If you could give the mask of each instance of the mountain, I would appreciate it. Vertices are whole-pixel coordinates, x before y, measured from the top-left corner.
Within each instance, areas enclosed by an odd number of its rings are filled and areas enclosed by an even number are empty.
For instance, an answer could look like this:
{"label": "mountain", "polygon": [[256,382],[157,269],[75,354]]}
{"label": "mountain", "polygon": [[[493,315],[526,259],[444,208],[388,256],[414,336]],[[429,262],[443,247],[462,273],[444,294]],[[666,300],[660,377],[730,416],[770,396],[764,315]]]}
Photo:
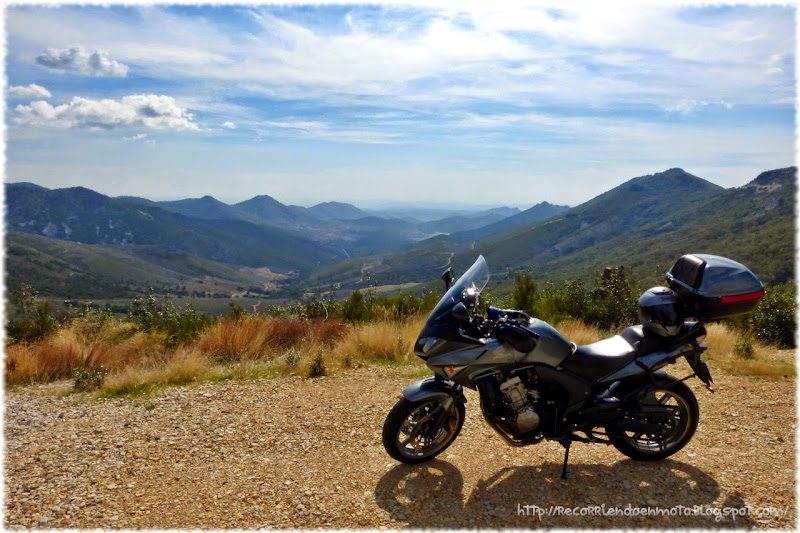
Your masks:
{"label": "mountain", "polygon": [[492,224],[487,225],[470,230],[465,230],[454,234],[455,237],[461,240],[478,240],[493,235],[505,232],[519,227],[532,225],[541,221],[549,219],[568,210],[569,206],[563,206],[551,204],[547,202],[542,202],[524,211],[502,219]]}
{"label": "mountain", "polygon": [[501,207],[487,210],[467,215],[456,215],[419,224],[418,227],[423,231],[437,234],[442,233],[446,234],[467,232],[471,230],[488,227],[514,216],[520,214],[520,210],[516,208]]}
{"label": "mountain", "polygon": [[646,225],[650,226],[655,221],[670,221],[676,211],[688,209],[724,189],[718,186],[675,167],[660,173],[634,178],[554,218],[530,227],[525,227],[489,237],[475,244],[476,251],[492,257],[495,264],[501,269],[540,264],[545,265],[554,259],[603,243],[621,235],[629,234]]}
{"label": "mountain", "polygon": [[[511,270],[531,268],[537,281],[557,281],[585,276],[610,265],[626,265],[641,281],[663,283],[663,273],[684,253],[709,253],[728,256],[750,267],[764,282],[777,284],[794,278],[795,166],[761,173],[745,186],[727,190],[677,168],[632,179],[572,209],[544,202],[496,221],[510,208],[454,215],[427,222],[375,216],[346,204],[328,203],[308,208],[285,205],[265,195],[231,206],[210,197],[172,202],[168,206],[135,197],[111,198],[82,187],[52,190],[30,184],[6,184],[7,286],[25,281],[49,296],[92,297],[140,294],[148,285],[173,292],[229,294],[244,287],[262,287],[280,277],[283,288],[301,294],[340,284],[342,292],[365,286],[367,278],[385,288],[438,280],[441,270],[451,264],[459,274],[482,252],[495,275]],[[359,212],[365,216],[341,219]],[[489,220],[490,224],[464,230]]]}
{"label": "mountain", "polygon": [[351,220],[363,218],[370,216],[369,214],[356,207],[349,204],[338,202],[324,202],[306,209],[308,213],[317,218],[324,220]]}
{"label": "mountain", "polygon": [[226,264],[256,267],[267,267],[277,270],[307,270],[323,262],[328,262],[344,255],[312,241],[301,234],[274,227],[254,224],[243,220],[208,220],[189,217],[154,207],[132,205],[129,201],[113,199],[82,187],[52,190],[21,187],[14,184],[6,184],[6,227],[9,234],[20,233],[42,235],[57,239],[88,244],[141,245],[158,246],[197,255]]}
{"label": "mountain", "polygon": [[302,228],[310,223],[310,218],[306,212],[305,208],[294,206],[287,206],[267,195],[260,195],[236,204],[233,207],[239,211],[253,215],[263,222],[280,227],[293,228]]}
{"label": "mountain", "polygon": [[212,220],[222,220],[224,219],[257,221],[259,217],[249,216],[233,207],[207,195],[196,199],[186,199],[175,201],[168,201],[158,202],[155,204],[165,210],[181,214],[187,217]]}
{"label": "mountain", "polygon": [[485,255],[493,273],[530,268],[538,281],[572,279],[596,272],[609,265],[627,265],[640,280],[663,279],[663,273],[682,255],[688,253],[710,253],[728,256],[749,266],[767,283],[778,283],[792,279],[794,272],[794,203],[796,168],[765,172],[743,188],[725,189],[677,168],[632,179],[584,203],[546,220],[474,240],[467,239],[469,232],[438,236],[394,252],[375,255],[361,260],[351,259],[319,267],[307,283],[332,279],[348,287],[363,287],[363,272],[372,271],[372,282],[382,285],[435,280],[446,265],[453,265],[457,273],[468,267],[479,253]]}

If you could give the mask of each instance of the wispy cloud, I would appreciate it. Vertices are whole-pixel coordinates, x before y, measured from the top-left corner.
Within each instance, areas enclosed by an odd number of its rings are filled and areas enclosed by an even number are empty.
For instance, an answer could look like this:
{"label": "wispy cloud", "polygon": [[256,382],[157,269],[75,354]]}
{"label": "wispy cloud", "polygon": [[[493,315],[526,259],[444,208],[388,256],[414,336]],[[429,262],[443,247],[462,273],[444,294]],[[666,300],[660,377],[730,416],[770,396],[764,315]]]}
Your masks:
{"label": "wispy cloud", "polygon": [[[668,3],[565,5],[556,10],[536,2],[490,2],[458,4],[443,0],[421,6],[354,5],[274,6],[91,7],[11,7],[7,11],[9,97],[36,100],[10,109],[9,157],[16,170],[50,158],[69,159],[76,146],[99,160],[112,158],[99,148],[104,137],[130,139],[113,145],[132,154],[126,163],[143,177],[170,163],[169,175],[216,178],[215,165],[236,166],[237,176],[261,176],[267,156],[275,176],[326,176],[358,167],[365,182],[377,183],[373,177],[418,175],[420,186],[430,185],[430,195],[453,195],[452,187],[436,187],[437,176],[457,176],[477,191],[493,175],[515,176],[505,193],[559,176],[580,180],[582,176],[640,174],[675,166],[730,170],[739,179],[794,161],[795,47],[794,8],[776,6],[676,6]],[[153,158],[142,162],[133,143],[149,142],[151,137],[135,138],[158,129],[171,131],[152,149]],[[47,139],[39,145],[63,144],[62,153],[37,151],[30,139]],[[33,92],[36,82],[56,95],[57,103]],[[574,190],[612,185],[588,180]],[[65,128],[95,130],[91,135],[64,133]],[[549,194],[576,194],[553,184]],[[320,190],[318,181],[308,178],[308,190]],[[66,71],[94,77],[63,76]],[[392,195],[409,187],[402,181]]]}
{"label": "wispy cloud", "polygon": [[152,145],[155,144],[155,140],[151,139],[148,135],[149,134],[142,133],[129,136],[121,138],[125,142],[132,142],[137,143],[135,142],[150,144]]}
{"label": "wispy cloud", "polygon": [[35,59],[37,63],[50,69],[95,76],[106,76],[123,77],[127,75],[128,70],[127,66],[109,57],[107,53],[99,50],[89,52],[79,46],[64,49],[48,48]]}
{"label": "wispy cloud", "polygon": [[22,99],[49,98],[53,95],[45,88],[36,84],[30,84],[26,86],[12,86],[7,89],[10,96]]}
{"label": "wispy cloud", "polygon": [[729,110],[733,108],[733,105],[723,100],[714,101],[698,100],[684,98],[673,104],[665,107],[664,109],[669,112],[685,114],[689,114],[702,107],[716,106],[724,108]]}
{"label": "wispy cloud", "polygon": [[14,123],[42,127],[68,128],[111,129],[126,127],[142,127],[150,129],[196,130],[198,126],[192,121],[193,115],[180,107],[172,97],[147,94],[126,96],[119,100],[106,99],[98,100],[76,97],[66,104],[54,106],[44,101],[35,101],[27,105],[18,105],[15,109]]}
{"label": "wispy cloud", "polygon": [[316,121],[264,121],[260,123],[262,135],[268,136],[275,133],[275,130],[282,130],[291,132],[295,137],[344,143],[377,144],[392,144],[398,141],[401,135],[397,133],[376,131],[333,128],[327,123]]}

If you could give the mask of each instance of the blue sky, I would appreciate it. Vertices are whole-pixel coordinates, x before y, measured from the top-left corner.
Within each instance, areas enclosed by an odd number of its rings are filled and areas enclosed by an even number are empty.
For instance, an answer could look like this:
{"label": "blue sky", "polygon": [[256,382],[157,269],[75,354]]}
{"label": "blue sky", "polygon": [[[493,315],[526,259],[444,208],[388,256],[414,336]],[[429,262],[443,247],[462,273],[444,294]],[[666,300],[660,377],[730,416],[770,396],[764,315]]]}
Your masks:
{"label": "blue sky", "polygon": [[453,2],[402,7],[349,5],[54,7],[34,6],[6,8],[6,181],[30,181],[52,188],[82,185],[106,194],[171,199],[212,195],[228,203],[267,193],[283,202],[307,205],[326,200],[346,201],[365,207],[393,202],[530,206],[541,201],[577,205],[632,177],[677,167],[727,187],[743,185],[762,171],[795,164],[795,31],[794,8],[754,6],[687,7],[607,2],[557,8],[540,3],[493,6],[489,1],[462,8]]}

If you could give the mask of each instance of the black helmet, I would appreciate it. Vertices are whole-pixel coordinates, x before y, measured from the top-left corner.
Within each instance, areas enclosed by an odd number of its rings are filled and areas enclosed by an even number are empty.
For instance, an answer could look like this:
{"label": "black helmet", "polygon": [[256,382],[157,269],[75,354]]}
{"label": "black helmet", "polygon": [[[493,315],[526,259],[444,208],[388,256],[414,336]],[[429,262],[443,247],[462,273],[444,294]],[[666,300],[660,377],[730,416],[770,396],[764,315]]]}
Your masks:
{"label": "black helmet", "polygon": [[671,289],[664,287],[653,287],[642,294],[638,302],[638,316],[643,326],[646,330],[663,337],[670,337],[678,334],[684,321],[684,311],[680,298]]}

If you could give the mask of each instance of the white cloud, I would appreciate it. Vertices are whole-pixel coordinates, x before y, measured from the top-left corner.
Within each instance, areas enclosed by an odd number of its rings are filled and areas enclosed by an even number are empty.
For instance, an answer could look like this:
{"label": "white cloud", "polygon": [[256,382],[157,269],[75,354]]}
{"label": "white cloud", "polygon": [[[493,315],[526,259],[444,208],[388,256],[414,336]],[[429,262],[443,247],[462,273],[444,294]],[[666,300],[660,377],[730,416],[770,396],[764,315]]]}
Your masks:
{"label": "white cloud", "polygon": [[225,121],[220,125],[224,128],[229,129],[234,129],[236,128],[236,124],[233,122],[229,121]]}
{"label": "white cloud", "polygon": [[393,144],[400,137],[400,133],[383,132],[360,130],[352,130],[332,128],[329,124],[317,121],[263,121],[258,124],[268,127],[264,134],[269,135],[276,130],[283,130],[290,131],[298,137],[337,142],[367,144]]}
{"label": "white cloud", "polygon": [[70,42],[91,42],[113,51],[118,60],[132,62],[149,76],[193,83],[236,82],[236,89],[273,98],[323,99],[333,103],[371,105],[363,98],[399,98],[405,103],[456,104],[480,101],[519,103],[543,101],[594,106],[630,102],[663,107],[683,97],[699,100],[720,97],[735,105],[761,103],[768,91],[772,101],[793,95],[794,19],[788,8],[737,8],[729,12],[679,7],[668,3],[569,4],[558,10],[525,2],[459,3],[437,0],[438,6],[424,6],[413,12],[383,6],[377,13],[354,6],[342,18],[310,17],[306,23],[280,18],[269,8],[242,9],[237,13],[249,13],[256,25],[235,33],[208,17],[186,17],[154,7],[137,9],[135,20],[105,16],[97,12],[59,10],[58,17],[38,10],[9,10],[8,33],[40,51],[46,42],[66,48]]}
{"label": "white cloud", "polygon": [[712,101],[688,99],[690,98],[684,98],[671,105],[665,106],[665,110],[672,113],[689,114],[702,107],[715,106],[720,106],[726,109],[732,109],[733,105],[724,100]]}
{"label": "white cloud", "polygon": [[148,135],[144,133],[139,133],[141,134],[137,134],[130,136],[124,137],[121,139],[125,142],[143,142],[149,144],[154,144],[155,142],[154,140],[150,139]]}
{"label": "white cloud", "polygon": [[17,115],[14,119],[14,123],[44,127],[103,129],[111,129],[121,127],[143,127],[151,129],[198,130],[198,126],[192,121],[193,115],[177,104],[174,98],[168,96],[138,94],[126,96],[119,100],[106,99],[96,100],[79,97],[75,97],[68,103],[56,106],[40,100],[26,105],[18,105],[15,109]]}
{"label": "white cloud", "polygon": [[99,76],[126,77],[128,70],[127,66],[109,57],[107,53],[99,50],[89,52],[79,46],[66,49],[58,49],[49,47],[36,58],[37,63],[51,69],[78,73],[86,75]]}
{"label": "white cloud", "polygon": [[12,97],[28,99],[40,98],[49,98],[53,95],[45,88],[36,84],[30,84],[27,86],[12,86],[8,88],[8,92]]}

